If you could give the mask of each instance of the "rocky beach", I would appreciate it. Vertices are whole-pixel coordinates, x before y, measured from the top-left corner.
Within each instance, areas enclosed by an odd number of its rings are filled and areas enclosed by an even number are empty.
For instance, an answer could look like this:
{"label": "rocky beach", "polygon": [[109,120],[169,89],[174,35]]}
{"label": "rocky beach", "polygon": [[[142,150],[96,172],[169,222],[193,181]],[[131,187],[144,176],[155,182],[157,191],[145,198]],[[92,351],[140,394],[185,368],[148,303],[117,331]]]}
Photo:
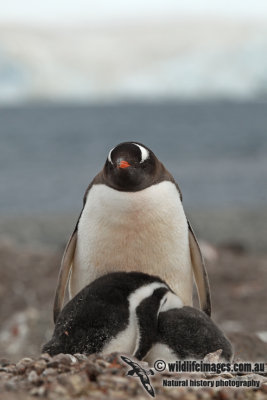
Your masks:
{"label": "rocky beach", "polygon": [[[4,360],[0,361],[0,398],[7,400],[27,400],[35,398],[42,398],[51,400],[64,399],[68,400],[77,398],[99,400],[111,399],[118,400],[131,399],[142,400],[151,398],[143,388],[138,379],[127,375],[128,368],[124,364],[118,354],[112,354],[105,356],[92,355],[88,357],[81,354],[70,355],[62,354],[52,357],[43,353],[38,359],[23,358],[16,364],[12,364]],[[160,400],[174,399],[193,400],[201,399],[205,400],[212,399],[243,399],[258,400],[267,398],[267,374],[243,374],[239,375],[225,374],[221,375],[193,374],[181,374],[157,373],[150,380],[156,398]],[[166,387],[164,382],[178,380],[188,382],[191,378],[191,382],[201,382],[202,388],[170,387]],[[237,386],[246,385],[247,381],[258,382],[261,387],[257,389],[245,388],[234,389],[228,386],[215,388],[219,379],[221,387],[226,382],[234,381]],[[146,363],[138,361],[139,365],[145,369],[149,368]]]}
{"label": "rocky beach", "polygon": [[[63,248],[53,249],[48,247],[34,248],[3,239],[0,246],[1,272],[0,295],[1,306],[0,355],[0,400],[20,399],[24,400],[36,397],[51,399],[89,398],[96,399],[118,399],[129,398],[142,399],[148,397],[136,379],[126,376],[127,369],[116,355],[99,356],[69,355],[52,357],[40,354],[42,344],[49,339],[53,329],[52,316],[52,304],[58,270]],[[201,246],[207,262],[207,267],[210,278],[213,304],[213,318],[231,341],[235,349],[235,360],[266,362],[267,358],[266,328],[267,280],[266,272],[267,266],[267,256],[263,253],[247,251],[245,247],[232,243],[215,246],[202,241]],[[260,376],[261,389],[205,388],[196,391],[191,388],[162,387],[163,374],[156,374],[152,380],[158,399],[176,398],[187,399],[230,399],[234,398],[261,399],[267,398],[266,374]],[[241,379],[252,379],[255,374]]]}

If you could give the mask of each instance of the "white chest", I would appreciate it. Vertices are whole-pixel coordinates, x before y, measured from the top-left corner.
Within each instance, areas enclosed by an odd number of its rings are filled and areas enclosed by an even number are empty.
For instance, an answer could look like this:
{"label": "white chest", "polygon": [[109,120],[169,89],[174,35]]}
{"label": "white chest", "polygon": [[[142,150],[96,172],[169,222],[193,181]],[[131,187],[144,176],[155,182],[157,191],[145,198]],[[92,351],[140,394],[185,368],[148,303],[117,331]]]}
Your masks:
{"label": "white chest", "polygon": [[[185,214],[176,188],[173,183],[165,181],[138,192],[120,192],[101,184],[93,186],[89,192],[85,206],[78,226],[77,243],[72,274],[70,284],[70,291],[72,296],[87,284],[105,273],[117,271],[140,271],[159,276],[166,281],[187,304],[191,304],[192,286],[192,275],[188,239],[188,229]],[[188,293],[183,296],[183,292]]]}

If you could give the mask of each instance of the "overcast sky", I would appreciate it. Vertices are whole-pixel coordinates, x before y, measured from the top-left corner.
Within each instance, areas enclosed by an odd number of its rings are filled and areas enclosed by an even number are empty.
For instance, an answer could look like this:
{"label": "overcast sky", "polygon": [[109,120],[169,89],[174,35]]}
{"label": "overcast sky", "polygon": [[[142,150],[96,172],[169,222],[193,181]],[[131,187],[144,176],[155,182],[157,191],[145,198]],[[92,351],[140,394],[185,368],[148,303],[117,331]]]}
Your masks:
{"label": "overcast sky", "polygon": [[24,23],[63,23],[67,24],[71,23],[92,22],[99,22],[114,21],[114,19],[118,19],[142,17],[158,17],[164,15],[170,15],[193,14],[206,16],[215,15],[219,15],[224,17],[241,18],[267,18],[267,0],[71,0],[73,1],[64,0],[0,0],[0,22],[6,22],[8,21]]}

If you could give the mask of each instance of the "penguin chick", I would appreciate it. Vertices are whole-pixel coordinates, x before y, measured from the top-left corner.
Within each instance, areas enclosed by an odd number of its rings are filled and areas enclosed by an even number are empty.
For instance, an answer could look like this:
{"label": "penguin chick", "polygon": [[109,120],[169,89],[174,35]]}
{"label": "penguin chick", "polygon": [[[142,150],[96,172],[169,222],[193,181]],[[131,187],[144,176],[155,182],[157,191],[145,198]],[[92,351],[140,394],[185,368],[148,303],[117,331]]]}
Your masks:
{"label": "penguin chick", "polygon": [[171,309],[167,311],[159,313],[158,322],[157,343],[153,346],[145,359],[149,364],[153,365],[156,360],[161,359],[167,362],[172,362],[181,359],[187,359],[198,360],[202,359],[209,353],[215,352],[220,349],[222,350],[221,358],[229,362],[233,356],[233,352],[231,344],[214,322],[204,312],[189,306],[184,307]]}
{"label": "penguin chick", "polygon": [[140,359],[144,357],[156,341],[157,335],[158,315],[160,308],[164,310],[169,307],[182,307],[181,300],[171,292],[168,286],[160,278],[137,272],[115,272],[101,277],[97,279],[82,290],[64,307],[57,320],[52,338],[49,342],[44,345],[42,351],[54,355],[60,353],[87,353],[85,354],[120,352],[131,354]]}

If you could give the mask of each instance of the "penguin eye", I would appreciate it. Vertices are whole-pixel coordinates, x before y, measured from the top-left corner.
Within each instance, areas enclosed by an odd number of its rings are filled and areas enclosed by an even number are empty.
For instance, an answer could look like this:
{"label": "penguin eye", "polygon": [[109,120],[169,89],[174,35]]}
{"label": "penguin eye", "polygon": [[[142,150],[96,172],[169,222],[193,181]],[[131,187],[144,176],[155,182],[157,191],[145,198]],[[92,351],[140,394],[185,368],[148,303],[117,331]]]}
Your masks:
{"label": "penguin eye", "polygon": [[114,149],[114,146],[109,152],[108,156],[108,160],[112,165],[113,163],[111,158],[111,154]]}
{"label": "penguin eye", "polygon": [[141,153],[141,159],[140,163],[142,163],[148,159],[149,157],[149,153],[147,149],[140,145],[135,143],[132,143],[138,147]]}

